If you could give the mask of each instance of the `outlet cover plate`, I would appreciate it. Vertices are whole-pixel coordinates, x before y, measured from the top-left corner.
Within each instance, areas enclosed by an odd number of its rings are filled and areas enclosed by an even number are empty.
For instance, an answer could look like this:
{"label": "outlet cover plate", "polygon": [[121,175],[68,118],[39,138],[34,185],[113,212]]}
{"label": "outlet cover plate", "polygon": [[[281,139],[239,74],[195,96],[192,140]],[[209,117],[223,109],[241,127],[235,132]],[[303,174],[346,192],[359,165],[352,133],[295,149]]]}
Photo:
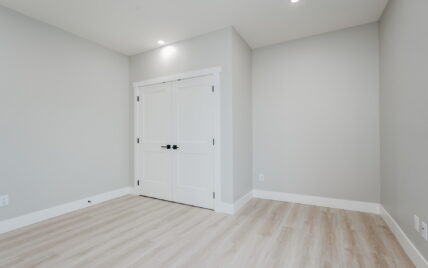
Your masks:
{"label": "outlet cover plate", "polygon": [[4,196],[0,196],[0,207],[8,206],[9,204],[9,199],[8,195],[2,195]]}
{"label": "outlet cover plate", "polygon": [[422,221],[421,224],[421,235],[424,239],[428,241],[428,227],[427,223],[426,223]]}
{"label": "outlet cover plate", "polygon": [[420,220],[418,216],[416,215],[414,215],[414,229],[418,232],[420,232]]}

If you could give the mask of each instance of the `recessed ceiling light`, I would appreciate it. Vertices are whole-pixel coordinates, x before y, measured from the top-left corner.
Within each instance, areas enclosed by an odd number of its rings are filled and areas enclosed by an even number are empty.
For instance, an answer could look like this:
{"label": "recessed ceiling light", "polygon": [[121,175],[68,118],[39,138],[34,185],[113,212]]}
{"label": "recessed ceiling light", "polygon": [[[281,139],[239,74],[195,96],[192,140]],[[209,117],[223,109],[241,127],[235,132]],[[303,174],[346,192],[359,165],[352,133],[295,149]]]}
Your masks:
{"label": "recessed ceiling light", "polygon": [[300,1],[301,0],[291,0],[291,3],[296,3]]}
{"label": "recessed ceiling light", "polygon": [[163,40],[158,40],[157,44],[158,43],[160,45],[165,45],[165,41]]}

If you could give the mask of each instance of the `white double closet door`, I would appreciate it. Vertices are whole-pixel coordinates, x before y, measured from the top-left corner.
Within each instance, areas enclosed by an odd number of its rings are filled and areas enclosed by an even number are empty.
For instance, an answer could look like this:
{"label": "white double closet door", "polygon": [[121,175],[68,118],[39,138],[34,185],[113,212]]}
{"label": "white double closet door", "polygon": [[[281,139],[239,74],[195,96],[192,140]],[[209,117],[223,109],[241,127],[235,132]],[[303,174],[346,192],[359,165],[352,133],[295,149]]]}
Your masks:
{"label": "white double closet door", "polygon": [[141,87],[137,88],[139,99],[137,113],[138,142],[137,147],[137,171],[139,183],[137,187],[139,193],[146,196],[212,209],[214,205],[214,135],[215,127],[214,123],[215,113],[213,87],[213,76],[201,77]]}

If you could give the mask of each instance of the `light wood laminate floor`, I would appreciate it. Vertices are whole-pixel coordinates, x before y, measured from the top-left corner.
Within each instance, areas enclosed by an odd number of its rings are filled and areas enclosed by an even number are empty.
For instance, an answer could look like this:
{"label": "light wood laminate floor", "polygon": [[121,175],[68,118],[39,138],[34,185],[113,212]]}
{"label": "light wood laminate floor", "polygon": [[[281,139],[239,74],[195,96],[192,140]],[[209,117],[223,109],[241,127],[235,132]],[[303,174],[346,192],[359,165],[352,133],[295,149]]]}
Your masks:
{"label": "light wood laminate floor", "polygon": [[126,196],[65,215],[0,236],[0,267],[104,267],[264,267],[372,267],[414,267],[382,219],[376,215],[274,201],[253,199],[237,214],[233,216],[213,212],[208,210],[137,196]]}

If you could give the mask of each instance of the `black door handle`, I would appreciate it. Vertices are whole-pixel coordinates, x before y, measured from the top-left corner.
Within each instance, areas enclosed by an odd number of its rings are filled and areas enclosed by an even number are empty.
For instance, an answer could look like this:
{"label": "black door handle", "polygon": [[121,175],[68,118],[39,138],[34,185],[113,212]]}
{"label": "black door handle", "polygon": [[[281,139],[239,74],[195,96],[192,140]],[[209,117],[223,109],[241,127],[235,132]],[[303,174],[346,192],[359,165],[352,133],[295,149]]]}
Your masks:
{"label": "black door handle", "polygon": [[160,147],[162,148],[171,149],[171,145],[167,144],[169,145],[163,146]]}
{"label": "black door handle", "polygon": [[173,145],[172,148],[172,149],[177,150],[179,147],[177,145]]}

